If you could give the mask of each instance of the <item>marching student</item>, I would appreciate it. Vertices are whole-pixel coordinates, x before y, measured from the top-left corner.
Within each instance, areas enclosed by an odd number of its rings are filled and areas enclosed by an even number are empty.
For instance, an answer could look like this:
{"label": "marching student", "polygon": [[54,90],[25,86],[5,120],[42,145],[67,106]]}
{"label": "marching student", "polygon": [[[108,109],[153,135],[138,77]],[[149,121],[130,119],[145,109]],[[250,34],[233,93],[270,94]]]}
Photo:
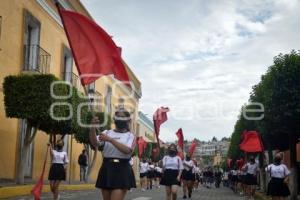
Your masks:
{"label": "marching student", "polygon": [[156,162],[155,171],[155,177],[156,187],[159,188],[160,188],[160,183],[162,175],[162,168],[158,166],[160,165],[157,163]]}
{"label": "marching student", "polygon": [[195,177],[194,180],[195,180],[194,183],[194,190],[197,190],[199,188],[200,176],[200,167],[199,169],[198,164],[196,161],[193,169],[193,176]]}
{"label": "marching student", "polygon": [[147,189],[153,190],[152,189],[153,183],[153,181],[155,177],[155,168],[154,164],[150,161],[149,162],[148,168],[147,181]]}
{"label": "marching student", "polygon": [[56,146],[55,150],[49,142],[47,146],[50,146],[51,166],[49,173],[48,179],[50,182],[50,188],[53,195],[54,200],[56,200],[60,199],[59,190],[59,186],[61,181],[65,181],[66,179],[66,173],[67,165],[69,161],[67,154],[64,150],[63,152],[64,142],[61,140],[59,140],[56,145]]}
{"label": "marching student", "polygon": [[[131,167],[131,174],[134,178],[134,182],[135,180],[135,176],[133,168],[134,163],[133,158],[133,154],[129,162],[129,163]],[[132,192],[132,188],[130,188],[130,192]]]}
{"label": "marching student", "polygon": [[269,172],[271,179],[268,185],[268,190],[267,195],[272,196],[272,200],[283,200],[290,195],[290,191],[288,185],[290,172],[287,167],[287,166],[281,163],[282,161],[282,157],[280,153],[276,154],[276,155],[274,159],[274,163],[269,165],[266,167],[266,171]]}
{"label": "marching student", "polygon": [[187,191],[188,193],[188,197],[191,198],[193,186],[194,177],[193,176],[194,161],[192,160],[189,154],[188,155],[187,153],[186,158],[183,162],[183,166],[184,168],[182,172],[183,191],[183,199],[186,199],[187,197]]}
{"label": "marching student", "polygon": [[248,199],[253,200],[254,198],[255,193],[257,184],[257,175],[259,170],[258,165],[255,160],[255,157],[253,156],[251,156],[248,163],[241,169],[246,172],[245,178],[246,190],[246,195]]}
{"label": "marching student", "polygon": [[173,142],[168,148],[168,155],[164,156],[163,160],[163,173],[161,181],[161,185],[165,185],[166,191],[166,199],[169,200],[176,200],[177,196],[178,186],[180,186],[180,179],[182,172],[183,166],[181,158],[177,155],[178,153],[176,145]]}
{"label": "marching student", "polygon": [[[132,176],[130,163],[129,162],[132,154],[135,147],[136,141],[134,134],[130,132],[129,125],[131,120],[130,117],[130,113],[124,109],[120,109],[115,112],[114,119],[116,129],[112,130],[105,131],[97,137],[96,134],[96,127],[92,128],[90,134],[90,140],[92,145],[96,147],[98,145],[103,145],[103,163],[100,169],[96,183],[96,187],[101,189],[103,200],[124,200],[126,194],[129,189],[136,187],[134,177]],[[99,120],[96,116],[91,122],[96,125],[99,124]]]}
{"label": "marching student", "polygon": [[147,186],[147,180],[149,165],[146,159],[144,157],[141,163],[140,161],[140,176],[141,190],[144,191],[146,190]]}

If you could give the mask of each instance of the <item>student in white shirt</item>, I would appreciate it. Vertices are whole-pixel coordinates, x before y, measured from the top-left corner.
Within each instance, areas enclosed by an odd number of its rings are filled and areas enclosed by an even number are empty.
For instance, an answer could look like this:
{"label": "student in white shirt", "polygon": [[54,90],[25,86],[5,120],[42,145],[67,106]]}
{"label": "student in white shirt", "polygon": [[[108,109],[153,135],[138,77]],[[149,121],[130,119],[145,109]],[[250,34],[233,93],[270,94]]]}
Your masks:
{"label": "student in white shirt", "polygon": [[198,164],[196,161],[193,169],[193,176],[195,177],[194,181],[195,179],[194,186],[194,190],[198,189],[199,188],[200,176],[200,167],[199,169]]}
{"label": "student in white shirt", "polygon": [[160,183],[162,175],[162,168],[160,167],[159,166],[157,162],[155,165],[155,177],[156,187],[159,188],[160,188]]}
{"label": "student in white shirt", "polygon": [[183,162],[183,164],[184,168],[182,172],[183,190],[183,199],[186,199],[187,197],[187,191],[188,193],[188,197],[191,198],[193,186],[194,179],[193,174],[194,162],[191,158],[189,154],[188,155],[187,153],[186,158]]}
{"label": "student in white shirt", "polygon": [[[99,136],[96,136],[96,128],[92,128],[90,134],[90,140],[91,144],[97,148],[97,145],[102,145],[104,141],[104,144],[102,153],[103,157],[103,163],[99,172],[98,177],[96,184],[96,187],[101,189],[103,200],[124,200],[127,192],[129,189],[136,187],[134,178],[131,174],[131,167],[129,163],[132,154],[136,144],[136,139],[134,134],[130,132],[129,126],[131,120],[129,112],[124,109],[116,110],[114,117],[115,129],[102,132]],[[99,121],[97,117],[92,120],[92,124],[99,125]]]}
{"label": "student in white shirt", "polygon": [[259,170],[258,162],[257,164],[255,161],[255,157],[253,156],[251,156],[248,163],[241,169],[245,172],[246,172],[245,178],[246,190],[246,194],[250,199],[254,199],[255,191],[256,191],[257,181],[257,177]]}
{"label": "student in white shirt", "polygon": [[161,185],[165,185],[166,189],[166,199],[169,200],[176,200],[177,196],[178,186],[180,186],[180,180],[183,167],[181,158],[177,155],[178,153],[176,145],[173,142],[168,148],[168,155],[164,156],[163,160],[163,175],[161,181]]}
{"label": "student in white shirt", "polygon": [[54,200],[60,199],[59,198],[59,186],[61,181],[65,181],[66,179],[66,167],[69,162],[69,160],[67,154],[63,149],[64,143],[62,140],[59,140],[56,145],[56,147],[54,150],[51,144],[47,145],[50,146],[51,165],[49,173],[48,179],[50,182],[50,187],[51,191],[53,194]]}
{"label": "student in white shirt", "polygon": [[269,165],[266,167],[266,171],[270,174],[271,179],[268,185],[268,190],[267,195],[272,196],[272,200],[283,200],[290,195],[290,191],[288,185],[289,178],[290,172],[287,167],[287,166],[281,163],[282,162],[282,158],[281,154],[277,153],[274,159],[274,163]]}
{"label": "student in white shirt", "polygon": [[148,168],[147,181],[147,189],[150,189],[151,190],[153,185],[153,181],[155,177],[155,167],[154,165],[150,160]]}
{"label": "student in white shirt", "polygon": [[149,167],[149,165],[146,159],[144,157],[143,159],[140,163],[140,176],[141,190],[144,191],[146,190],[147,186],[147,178]]}

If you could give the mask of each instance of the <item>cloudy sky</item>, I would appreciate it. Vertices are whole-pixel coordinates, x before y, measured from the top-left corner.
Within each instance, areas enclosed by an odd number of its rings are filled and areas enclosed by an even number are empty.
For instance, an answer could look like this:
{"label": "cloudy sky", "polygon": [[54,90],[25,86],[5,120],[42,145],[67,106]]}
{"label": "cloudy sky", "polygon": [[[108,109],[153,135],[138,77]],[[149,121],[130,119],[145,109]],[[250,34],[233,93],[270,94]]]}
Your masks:
{"label": "cloudy sky", "polygon": [[197,138],[201,140],[208,140],[215,136],[219,138],[231,135],[236,120],[242,105],[248,101],[250,91],[252,86],[259,82],[260,77],[272,63],[273,57],[281,53],[288,53],[293,49],[300,50],[300,0],[295,0],[196,0],[81,0],[96,21],[101,26],[111,35],[116,43],[122,47],[122,56],[138,77],[142,83],[143,95],[139,109],[151,117],[157,107],[166,106],[170,107],[169,119],[161,129],[161,138],[166,141],[175,141],[175,131],[181,127],[187,139]]}

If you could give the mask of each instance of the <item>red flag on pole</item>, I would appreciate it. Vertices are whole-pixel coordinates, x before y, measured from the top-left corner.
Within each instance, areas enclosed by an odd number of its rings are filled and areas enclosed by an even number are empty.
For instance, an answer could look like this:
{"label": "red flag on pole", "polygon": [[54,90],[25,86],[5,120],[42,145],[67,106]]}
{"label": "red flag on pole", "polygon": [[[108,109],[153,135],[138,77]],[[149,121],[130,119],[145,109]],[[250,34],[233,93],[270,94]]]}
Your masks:
{"label": "red flag on pole", "polygon": [[80,78],[82,85],[87,85],[93,82],[97,79],[104,75],[114,75],[116,79],[129,83],[128,75],[124,64],[121,57],[121,52],[119,47],[115,44],[110,35],[107,34],[104,29],[103,29],[92,20],[81,14],[72,11],[61,9],[58,3],[57,4],[58,10],[64,26],[65,31],[67,36]]}
{"label": "red flag on pole", "polygon": [[178,136],[178,145],[181,149],[183,152],[184,148],[184,138],[182,128],[178,129],[178,131],[176,133],[177,138]]}
{"label": "red flag on pole", "polygon": [[197,146],[197,142],[198,141],[194,140],[191,145],[189,149],[189,155],[192,157],[195,150]]}
{"label": "red flag on pole", "polygon": [[43,166],[42,172],[40,177],[38,181],[32,190],[31,193],[34,197],[35,200],[40,200],[40,198],[42,191],[44,180],[45,169],[47,160],[49,147],[48,146],[46,153],[45,160]]}
{"label": "red flag on pole", "polygon": [[138,150],[139,158],[141,158],[147,146],[147,142],[142,138],[144,137],[139,137],[137,140],[138,146]]}
{"label": "red flag on pole", "polygon": [[169,110],[169,108],[167,107],[162,107],[157,109],[153,116],[154,127],[155,133],[157,140],[158,144],[158,148],[160,146],[159,141],[159,133],[161,124],[163,124],[166,120],[167,122],[168,116],[167,118],[167,113]]}
{"label": "red flag on pole", "polygon": [[244,133],[243,134],[243,140],[241,144],[240,145],[240,149],[248,153],[252,153],[263,152],[264,147],[263,146],[260,135],[255,131],[248,131]]}
{"label": "red flag on pole", "polygon": [[238,167],[238,169],[241,169],[243,167],[244,163],[244,159],[242,158],[238,160],[237,159],[236,163]]}
{"label": "red flag on pole", "polygon": [[232,161],[233,160],[229,158],[228,160],[227,158],[227,164],[228,168],[231,168]]}

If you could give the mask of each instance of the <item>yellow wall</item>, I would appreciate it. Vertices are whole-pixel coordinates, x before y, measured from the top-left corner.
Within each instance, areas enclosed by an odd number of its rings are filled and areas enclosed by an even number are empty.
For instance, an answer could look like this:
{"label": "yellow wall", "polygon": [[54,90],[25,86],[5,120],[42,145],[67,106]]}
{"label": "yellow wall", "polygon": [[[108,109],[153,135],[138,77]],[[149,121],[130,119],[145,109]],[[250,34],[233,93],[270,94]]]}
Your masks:
{"label": "yellow wall", "polygon": [[[29,11],[33,16],[39,20],[41,24],[40,41],[40,46],[51,55],[50,72],[57,77],[61,77],[63,45],[69,47],[65,33],[62,27],[38,4],[36,0],[0,0],[0,16],[2,16],[2,31],[0,41],[0,131],[0,179],[15,179],[16,163],[16,158],[19,152],[17,152],[18,147],[19,123],[18,119],[9,119],[5,117],[2,83],[5,76],[19,74],[22,72],[23,56],[24,14],[25,10]],[[40,175],[46,151],[49,138],[45,133],[39,131],[34,141],[34,152],[33,171],[32,178],[36,180]],[[77,143],[73,138],[72,142],[69,136],[69,156],[71,159],[68,172],[72,172],[70,176],[68,173],[67,180],[71,177],[71,181],[75,180],[79,180],[79,167],[77,163],[77,159],[83,148],[82,144]],[[115,81],[111,78],[107,78],[103,77],[96,82],[96,89],[103,97],[107,94],[105,84],[112,85]],[[112,105],[117,106],[119,97],[125,97],[127,93],[118,86],[113,92],[116,98],[112,98]],[[92,180],[96,180],[101,163],[101,153],[99,152],[97,158],[96,163],[91,176]],[[81,13],[90,16],[80,2],[74,0],[69,1],[76,10]],[[124,102],[134,106],[135,112],[135,119],[137,119],[138,103],[138,98],[129,98]],[[55,8],[53,1],[46,0],[50,7]],[[49,156],[48,159],[46,171],[48,171],[50,164]],[[140,87],[140,83],[134,75],[136,84]],[[73,72],[77,73],[74,61]]]}

